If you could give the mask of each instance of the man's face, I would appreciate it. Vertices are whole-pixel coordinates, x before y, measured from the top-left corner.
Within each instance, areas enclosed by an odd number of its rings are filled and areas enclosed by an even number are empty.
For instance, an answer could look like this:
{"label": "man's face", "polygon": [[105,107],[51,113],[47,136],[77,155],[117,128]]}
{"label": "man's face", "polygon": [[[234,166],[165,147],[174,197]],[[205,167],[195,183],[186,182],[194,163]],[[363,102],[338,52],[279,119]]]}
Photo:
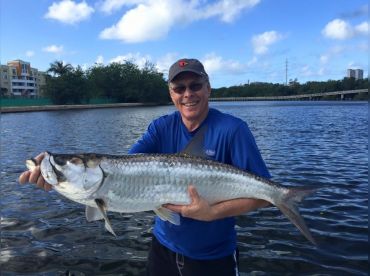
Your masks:
{"label": "man's face", "polygon": [[169,86],[170,94],[172,100],[174,104],[181,114],[184,123],[191,122],[193,126],[193,124],[200,124],[204,120],[208,113],[208,99],[210,95],[211,89],[209,83],[198,75],[194,73],[190,72],[184,72],[179,75],[171,82]]}

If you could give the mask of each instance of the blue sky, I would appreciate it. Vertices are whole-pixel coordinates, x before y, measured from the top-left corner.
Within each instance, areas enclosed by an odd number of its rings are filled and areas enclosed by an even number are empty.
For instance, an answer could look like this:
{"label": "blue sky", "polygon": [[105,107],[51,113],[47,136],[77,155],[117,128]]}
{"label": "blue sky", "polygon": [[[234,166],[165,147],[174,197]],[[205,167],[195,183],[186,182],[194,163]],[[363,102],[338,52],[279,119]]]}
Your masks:
{"label": "blue sky", "polygon": [[288,65],[288,79],[296,79],[301,83],[313,80],[343,79],[348,68],[360,68],[364,70],[364,75],[368,76],[368,1],[362,0],[216,0],[74,0],[1,0],[1,64],[6,64],[9,60],[20,59],[30,62],[32,67],[45,71],[53,61],[60,60],[87,68],[96,63],[108,64],[114,61],[130,60],[142,67],[146,60],[154,63],[160,71],[166,75],[169,66],[179,58],[194,57],[202,60],[210,76],[212,86],[216,88],[258,81],[278,83],[286,83],[286,60]]}

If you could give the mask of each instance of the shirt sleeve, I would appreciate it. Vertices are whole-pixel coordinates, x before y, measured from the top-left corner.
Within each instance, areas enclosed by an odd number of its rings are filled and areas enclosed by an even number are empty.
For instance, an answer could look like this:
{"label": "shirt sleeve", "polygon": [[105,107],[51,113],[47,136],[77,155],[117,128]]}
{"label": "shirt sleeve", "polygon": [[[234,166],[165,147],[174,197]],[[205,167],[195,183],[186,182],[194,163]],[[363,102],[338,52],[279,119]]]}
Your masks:
{"label": "shirt sleeve", "polygon": [[158,132],[157,130],[154,122],[152,122],[148,127],[147,131],[143,134],[141,138],[130,148],[129,153],[129,154],[142,153],[158,153],[159,151],[159,141]]}
{"label": "shirt sleeve", "polygon": [[232,164],[237,167],[262,177],[271,178],[271,176],[261,155],[254,138],[247,124],[244,122],[239,125],[231,140],[230,151],[231,156]]}

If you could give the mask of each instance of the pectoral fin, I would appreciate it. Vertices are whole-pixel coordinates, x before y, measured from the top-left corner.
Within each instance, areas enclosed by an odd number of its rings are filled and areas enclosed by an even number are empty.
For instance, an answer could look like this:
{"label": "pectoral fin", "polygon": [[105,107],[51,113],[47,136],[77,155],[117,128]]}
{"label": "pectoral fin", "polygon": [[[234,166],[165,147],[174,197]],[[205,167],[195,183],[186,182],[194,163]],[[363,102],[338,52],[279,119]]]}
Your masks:
{"label": "pectoral fin", "polygon": [[103,200],[101,199],[95,199],[95,202],[97,206],[97,208],[87,206],[86,209],[86,217],[89,222],[92,221],[103,219],[105,220],[105,226],[106,230],[107,230],[115,236],[117,236],[114,231],[107,216],[107,214],[105,208],[105,204]]}
{"label": "pectoral fin", "polygon": [[161,219],[165,221],[169,221],[171,223],[175,225],[180,225],[180,218],[179,214],[168,209],[164,207],[158,207],[158,208],[153,210],[158,216]]}
{"label": "pectoral fin", "polygon": [[98,208],[87,206],[86,207],[85,213],[87,221],[90,222],[98,220],[104,219],[104,217]]}

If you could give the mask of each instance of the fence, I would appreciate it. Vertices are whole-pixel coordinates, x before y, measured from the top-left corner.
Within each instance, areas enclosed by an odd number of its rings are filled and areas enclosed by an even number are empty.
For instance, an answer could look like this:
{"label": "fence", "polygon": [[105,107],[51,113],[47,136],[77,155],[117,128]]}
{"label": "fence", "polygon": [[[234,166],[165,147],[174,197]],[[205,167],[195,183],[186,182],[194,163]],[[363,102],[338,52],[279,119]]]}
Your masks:
{"label": "fence", "polygon": [[[50,99],[46,98],[1,98],[0,105],[2,107],[24,106],[39,106],[52,105],[52,103]],[[105,98],[93,98],[95,99],[90,99],[87,103],[87,101],[82,102],[82,104],[107,104],[114,103],[114,100]]]}

